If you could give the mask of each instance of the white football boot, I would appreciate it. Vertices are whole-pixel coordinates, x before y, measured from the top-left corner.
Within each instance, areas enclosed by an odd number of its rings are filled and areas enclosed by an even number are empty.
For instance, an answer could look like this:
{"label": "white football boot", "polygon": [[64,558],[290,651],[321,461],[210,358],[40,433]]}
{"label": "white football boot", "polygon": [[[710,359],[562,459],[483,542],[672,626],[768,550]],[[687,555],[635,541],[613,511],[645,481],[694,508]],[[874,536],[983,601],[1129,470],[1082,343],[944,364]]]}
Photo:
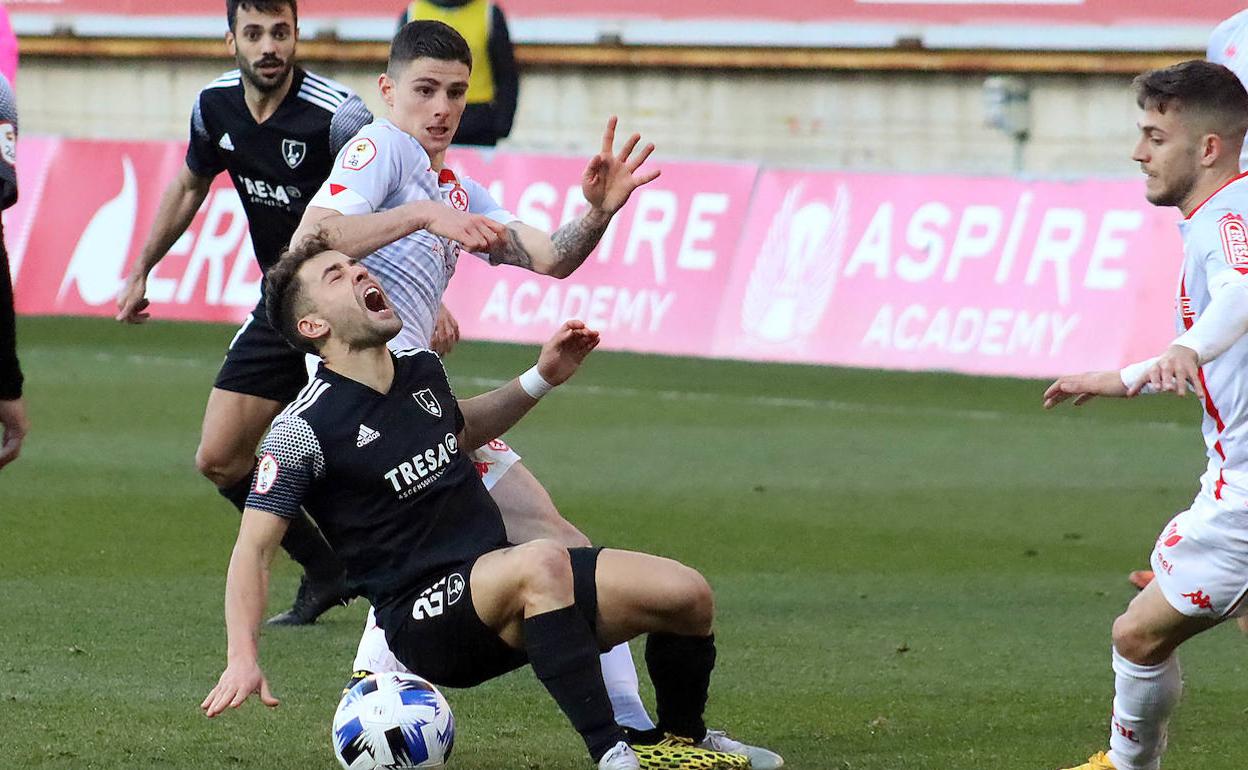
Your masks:
{"label": "white football boot", "polygon": [[750,765],[753,770],[775,770],[784,766],[784,761],[781,756],[765,748],[747,745],[728,736],[724,731],[714,730],[708,730],[705,738],[695,746],[702,749],[744,756],[750,760]]}
{"label": "white football boot", "polygon": [[638,757],[630,746],[626,742],[620,741],[599,760],[598,770],[640,770],[641,766]]}

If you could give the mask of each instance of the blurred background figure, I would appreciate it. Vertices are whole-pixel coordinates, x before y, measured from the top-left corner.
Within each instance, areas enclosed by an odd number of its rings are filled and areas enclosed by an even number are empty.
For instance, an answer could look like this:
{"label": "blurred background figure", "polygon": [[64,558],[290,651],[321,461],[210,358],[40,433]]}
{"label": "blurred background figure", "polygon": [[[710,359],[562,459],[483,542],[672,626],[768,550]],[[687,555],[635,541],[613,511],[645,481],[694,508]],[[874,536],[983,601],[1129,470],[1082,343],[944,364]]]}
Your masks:
{"label": "blurred background figure", "polygon": [[[1248,86],[1248,45],[1248,10],[1244,10],[1226,19],[1215,28],[1209,40],[1206,58],[1210,61],[1224,65],[1230,69]],[[1248,143],[1240,155],[1240,170],[1248,166]]]}
{"label": "blurred background figure", "polygon": [[[0,427],[4,431],[0,440],[0,469],[16,459],[29,427],[23,397],[23,377],[16,352],[14,300],[7,252],[3,243],[3,232],[0,228]],[[6,73],[0,75],[0,210],[10,208],[17,200],[16,155],[17,119],[16,102]],[[8,26],[7,14],[0,8],[8,38],[13,39],[12,31]],[[13,65],[16,61],[16,44],[13,48]]]}
{"label": "blurred background figure", "polygon": [[11,88],[15,88],[16,76],[18,61],[18,43],[6,6],[0,5],[0,72],[9,82]]}
{"label": "blurred background figure", "polygon": [[415,20],[436,20],[446,23],[462,34],[470,45],[473,61],[466,106],[458,131],[453,140],[453,144],[493,146],[510,134],[516,110],[519,85],[519,73],[505,17],[501,8],[488,0],[417,0],[407,6],[400,20],[400,26]]}

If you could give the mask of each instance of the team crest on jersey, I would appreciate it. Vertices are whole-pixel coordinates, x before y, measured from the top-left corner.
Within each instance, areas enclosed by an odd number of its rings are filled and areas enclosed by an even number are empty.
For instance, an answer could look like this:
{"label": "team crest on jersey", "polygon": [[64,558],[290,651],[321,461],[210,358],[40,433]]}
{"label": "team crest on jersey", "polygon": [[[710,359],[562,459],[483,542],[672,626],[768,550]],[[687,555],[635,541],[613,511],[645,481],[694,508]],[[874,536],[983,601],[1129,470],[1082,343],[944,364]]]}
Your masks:
{"label": "team crest on jersey", "polygon": [[307,146],[305,142],[298,140],[288,139],[284,139],[282,145],[282,150],[284,159],[289,167],[293,170],[300,165],[306,156],[307,152]]}
{"label": "team crest on jersey", "polygon": [[443,412],[440,404],[431,390],[427,388],[413,393],[412,396],[423,409],[435,417],[441,417]]}
{"label": "team crest on jersey", "polygon": [[448,200],[455,209],[465,212],[469,211],[469,197],[465,189],[461,186],[457,184],[448,194]]}
{"label": "team crest on jersey", "polygon": [[1237,214],[1228,213],[1219,220],[1218,224],[1225,256],[1229,264],[1236,266],[1248,266],[1248,228],[1245,224],[1243,217]]}
{"label": "team crest on jersey", "polygon": [[351,144],[343,157],[341,164],[344,169],[356,171],[361,170],[375,159],[377,152],[376,146],[371,139],[363,138],[355,141]]}
{"label": "team crest on jersey", "polygon": [[266,494],[271,490],[275,483],[278,475],[279,466],[275,458],[270,454],[265,454],[260,458],[256,473],[256,478],[254,489],[257,494]]}

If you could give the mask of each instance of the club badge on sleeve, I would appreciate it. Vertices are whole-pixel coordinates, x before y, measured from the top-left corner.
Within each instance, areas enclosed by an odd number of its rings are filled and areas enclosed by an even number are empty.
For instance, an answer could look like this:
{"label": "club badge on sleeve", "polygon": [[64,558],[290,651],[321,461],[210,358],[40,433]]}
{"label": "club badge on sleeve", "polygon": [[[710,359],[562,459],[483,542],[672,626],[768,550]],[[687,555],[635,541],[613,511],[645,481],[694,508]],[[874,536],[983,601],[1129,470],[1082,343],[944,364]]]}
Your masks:
{"label": "club badge on sleeve", "polygon": [[260,458],[256,473],[256,479],[254,489],[257,494],[267,494],[273,487],[277,479],[279,470],[279,465],[275,458],[270,454],[265,454]]}

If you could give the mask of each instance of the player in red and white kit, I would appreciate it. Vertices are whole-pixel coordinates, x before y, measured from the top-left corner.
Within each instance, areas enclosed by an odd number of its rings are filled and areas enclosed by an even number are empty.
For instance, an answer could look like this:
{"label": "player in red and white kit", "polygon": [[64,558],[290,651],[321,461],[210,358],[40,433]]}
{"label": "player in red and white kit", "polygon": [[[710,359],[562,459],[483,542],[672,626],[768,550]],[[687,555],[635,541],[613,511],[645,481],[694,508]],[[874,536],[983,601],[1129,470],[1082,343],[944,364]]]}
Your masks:
{"label": "player in red and white kit", "polygon": [[1142,132],[1133,156],[1147,177],[1147,198],[1153,205],[1178,207],[1185,218],[1179,225],[1184,244],[1184,258],[1178,282],[1176,340],[1160,356],[1114,371],[1063,376],[1046,389],[1043,406],[1050,408],[1073,397],[1077,406],[1096,396],[1131,397],[1139,393],[1195,393],[1204,405],[1203,430],[1209,460],[1191,508],[1175,516],[1159,535],[1151,560],[1156,576],[1115,621],[1112,628],[1115,687],[1109,749],[1072,770],[1157,770],[1166,747],[1168,721],[1183,688],[1176,648],[1191,637],[1245,612],[1248,589],[1248,336],[1248,180],[1239,171],[1239,157],[1248,125],[1248,92],[1229,68],[1206,61],[1191,61],[1146,73],[1135,80]]}

